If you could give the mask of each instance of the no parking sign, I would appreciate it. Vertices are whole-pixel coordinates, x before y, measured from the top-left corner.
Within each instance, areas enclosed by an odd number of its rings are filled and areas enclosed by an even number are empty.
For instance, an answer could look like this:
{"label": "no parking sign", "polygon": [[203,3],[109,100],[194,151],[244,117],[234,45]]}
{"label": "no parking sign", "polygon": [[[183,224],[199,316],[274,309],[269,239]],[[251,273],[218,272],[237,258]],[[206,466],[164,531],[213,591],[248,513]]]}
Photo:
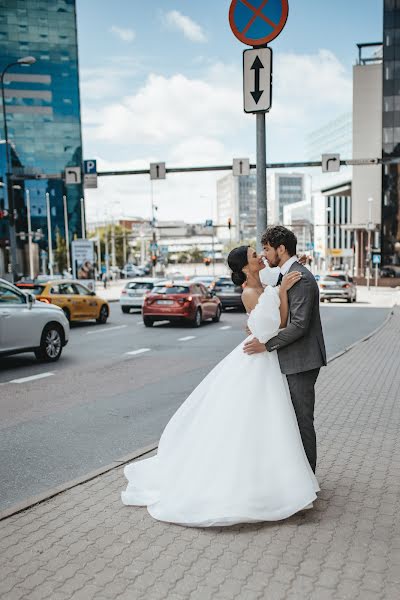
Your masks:
{"label": "no parking sign", "polygon": [[244,44],[255,47],[263,46],[277,37],[285,26],[288,15],[288,0],[233,0],[230,7],[229,16],[229,20],[232,31],[237,38]]}

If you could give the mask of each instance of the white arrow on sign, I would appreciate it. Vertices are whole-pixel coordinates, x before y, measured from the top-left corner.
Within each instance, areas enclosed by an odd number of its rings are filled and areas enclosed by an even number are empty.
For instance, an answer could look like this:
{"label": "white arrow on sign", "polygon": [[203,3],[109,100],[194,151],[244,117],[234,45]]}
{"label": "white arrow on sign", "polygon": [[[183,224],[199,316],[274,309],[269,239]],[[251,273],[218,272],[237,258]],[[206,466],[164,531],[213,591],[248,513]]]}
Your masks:
{"label": "white arrow on sign", "polygon": [[322,171],[325,172],[338,172],[340,169],[340,154],[324,154],[323,153],[321,163],[322,161]]}
{"label": "white arrow on sign", "polygon": [[237,159],[233,159],[233,165],[232,172],[234,176],[246,176],[250,175],[250,162],[248,158],[239,158]]}
{"label": "white arrow on sign", "polygon": [[272,99],[272,49],[268,48],[250,49],[243,51],[243,73],[244,95],[244,112],[249,113],[266,112],[270,110]]}

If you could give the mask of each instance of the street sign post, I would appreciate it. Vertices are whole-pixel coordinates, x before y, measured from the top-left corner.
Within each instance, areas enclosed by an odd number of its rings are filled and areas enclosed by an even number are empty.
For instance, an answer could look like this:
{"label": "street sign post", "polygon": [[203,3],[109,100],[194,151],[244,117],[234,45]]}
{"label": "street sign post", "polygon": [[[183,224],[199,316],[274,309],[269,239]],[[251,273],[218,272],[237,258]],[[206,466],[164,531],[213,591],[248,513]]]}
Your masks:
{"label": "street sign post", "polygon": [[93,159],[89,160],[84,160],[84,188],[98,188],[97,179],[97,165],[96,160]]}
{"label": "street sign post", "polygon": [[246,176],[250,175],[250,162],[248,158],[236,158],[238,159],[233,159],[233,165],[232,172],[234,176]]}
{"label": "street sign post", "polygon": [[243,51],[243,74],[244,112],[249,113],[266,112],[270,110],[272,98],[272,49],[268,47],[266,48],[251,49]]}
{"label": "street sign post", "polygon": [[257,249],[261,251],[261,236],[267,226],[266,151],[265,114],[271,108],[272,88],[272,50],[265,46],[277,37],[285,26],[288,16],[288,0],[232,0],[229,12],[229,18],[230,26],[235,37],[243,43],[254,48],[243,51],[243,72],[244,112],[256,114],[257,178]]}

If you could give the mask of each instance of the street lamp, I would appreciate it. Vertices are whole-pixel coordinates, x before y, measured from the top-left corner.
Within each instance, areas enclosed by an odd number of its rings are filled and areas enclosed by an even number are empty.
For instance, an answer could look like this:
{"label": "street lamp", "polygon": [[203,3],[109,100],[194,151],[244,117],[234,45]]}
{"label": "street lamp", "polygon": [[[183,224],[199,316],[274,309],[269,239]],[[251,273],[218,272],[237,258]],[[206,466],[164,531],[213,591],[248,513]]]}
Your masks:
{"label": "street lamp", "polygon": [[13,282],[15,280],[17,261],[17,252],[15,226],[14,204],[13,197],[13,191],[10,185],[10,180],[12,173],[11,154],[9,148],[8,133],[6,113],[5,93],[4,86],[4,77],[8,69],[13,66],[19,66],[24,65],[29,66],[35,63],[36,59],[31,56],[26,56],[6,65],[3,69],[0,76],[0,81],[2,100],[2,107],[4,127],[4,137],[6,149],[6,182],[8,203],[9,217],[10,256]]}
{"label": "street lamp", "polygon": [[371,265],[371,232],[374,228],[374,225],[372,221],[372,204],[374,200],[371,196],[368,199],[368,239],[367,262],[367,287],[369,291],[370,289]]}

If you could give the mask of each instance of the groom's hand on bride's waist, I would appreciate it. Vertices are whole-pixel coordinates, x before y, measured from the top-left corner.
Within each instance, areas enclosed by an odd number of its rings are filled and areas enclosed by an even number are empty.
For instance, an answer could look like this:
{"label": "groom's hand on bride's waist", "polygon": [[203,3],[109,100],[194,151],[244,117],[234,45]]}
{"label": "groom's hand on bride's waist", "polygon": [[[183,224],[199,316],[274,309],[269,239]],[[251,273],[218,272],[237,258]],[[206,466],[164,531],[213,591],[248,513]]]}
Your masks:
{"label": "groom's hand on bride's waist", "polygon": [[266,352],[266,349],[265,344],[261,343],[257,338],[253,338],[252,340],[246,342],[243,349],[245,353],[250,355],[253,354],[264,352]]}

